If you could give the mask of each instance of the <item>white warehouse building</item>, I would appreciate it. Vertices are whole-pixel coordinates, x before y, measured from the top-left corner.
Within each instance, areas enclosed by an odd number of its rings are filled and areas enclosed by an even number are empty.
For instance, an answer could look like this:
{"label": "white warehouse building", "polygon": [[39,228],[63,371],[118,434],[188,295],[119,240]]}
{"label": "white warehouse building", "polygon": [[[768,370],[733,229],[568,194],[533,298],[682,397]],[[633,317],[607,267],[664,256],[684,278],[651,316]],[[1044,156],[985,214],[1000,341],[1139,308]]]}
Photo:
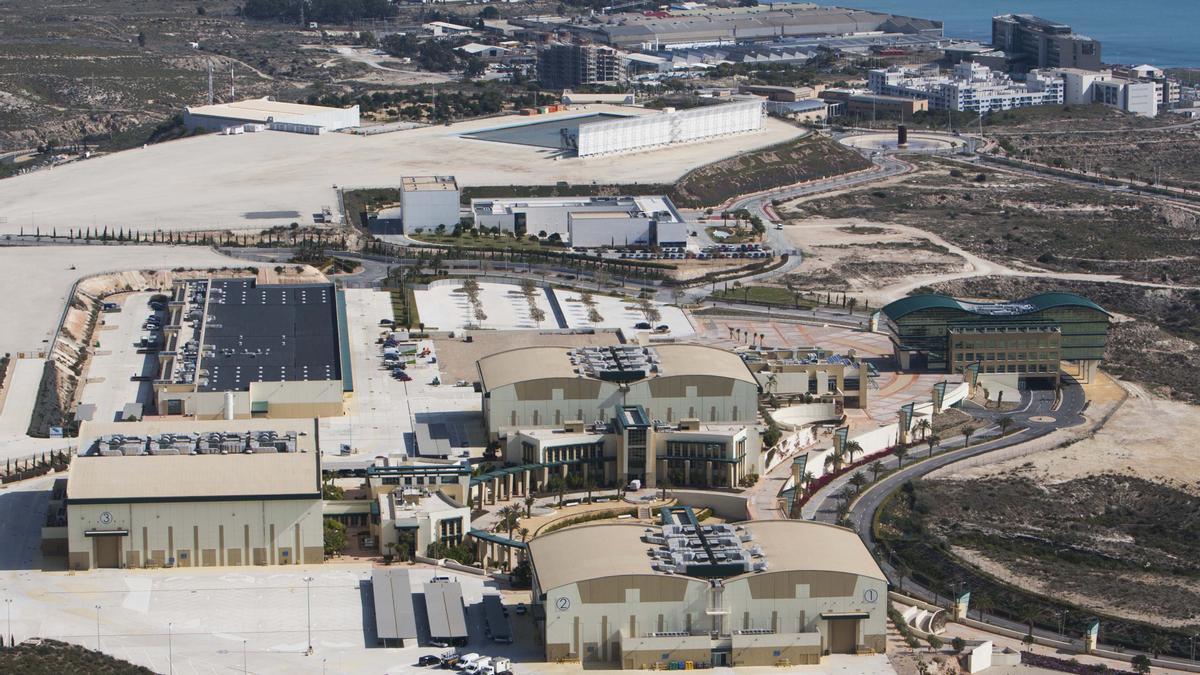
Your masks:
{"label": "white warehouse building", "polygon": [[473,199],[471,207],[475,227],[481,229],[497,229],[520,236],[528,234],[550,237],[555,235],[574,248],[684,246],[687,240],[687,225],[668,196],[567,197],[515,199]]}
{"label": "white warehouse building", "polygon": [[669,108],[658,114],[582,124],[575,133],[575,146],[579,157],[628,152],[702,140],[732,134],[759,130],[762,126],[764,104],[763,100],[751,100],[679,111]]}
{"label": "white warehouse building", "polygon": [[402,178],[400,189],[403,228],[405,232],[413,232],[417,230],[435,230],[440,224],[447,229],[451,229],[460,222],[460,191],[453,176],[419,176]]}
{"label": "white warehouse building", "polygon": [[266,97],[227,103],[190,107],[184,109],[184,125],[188,130],[201,129],[210,131],[267,129],[308,134],[320,134],[326,131],[360,127],[359,106],[340,108],[281,102]]}

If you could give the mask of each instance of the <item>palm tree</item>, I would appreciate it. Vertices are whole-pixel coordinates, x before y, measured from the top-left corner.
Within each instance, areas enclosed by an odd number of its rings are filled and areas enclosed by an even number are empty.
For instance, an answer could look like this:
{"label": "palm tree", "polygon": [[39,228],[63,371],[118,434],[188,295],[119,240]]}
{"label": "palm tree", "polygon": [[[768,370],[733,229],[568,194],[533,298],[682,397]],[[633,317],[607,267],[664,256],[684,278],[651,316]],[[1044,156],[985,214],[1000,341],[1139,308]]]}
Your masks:
{"label": "palm tree", "polygon": [[941,439],[936,435],[931,435],[926,438],[926,442],[928,446],[929,451],[928,456],[931,457],[935,448],[939,446]]}
{"label": "palm tree", "polygon": [[903,592],[903,587],[904,579],[910,575],[911,575],[911,569],[905,562],[901,561],[895,567],[898,579],[899,592]]}
{"label": "palm tree", "polygon": [[894,451],[896,457],[898,462],[898,468],[902,467],[904,460],[908,453],[908,449],[903,446],[897,446]]}
{"label": "palm tree", "polygon": [[982,594],[973,598],[972,601],[978,613],[979,621],[984,622],[984,614],[995,609],[995,604],[990,595]]}
{"label": "palm tree", "polygon": [[525,527],[522,527],[517,530],[517,534],[519,535],[522,542],[526,542],[530,533],[529,529]]}
{"label": "palm tree", "polygon": [[592,494],[597,485],[597,481],[590,475],[584,480],[584,485],[587,495],[587,503],[592,503]]}
{"label": "palm tree", "polygon": [[843,444],[843,448],[847,456],[847,463],[853,464],[854,454],[863,452],[864,450],[862,446],[856,441],[850,440]]}
{"label": "palm tree", "polygon": [[1010,416],[1003,416],[997,419],[997,424],[999,427],[1002,435],[1006,433],[1007,431],[1015,422]]}
{"label": "palm tree", "polygon": [[883,472],[885,468],[882,462],[878,460],[874,462],[869,467],[873,474],[873,481],[878,481],[878,475]]}
{"label": "palm tree", "polygon": [[928,418],[923,418],[918,421],[913,429],[919,432],[923,440],[932,429],[932,424]]}
{"label": "palm tree", "polygon": [[977,430],[975,426],[970,424],[967,424],[962,427],[960,432],[964,438],[964,447],[969,447],[970,443],[970,438],[973,433]]}
{"label": "palm tree", "polygon": [[537,499],[532,495],[527,495],[524,499],[524,503],[526,507],[526,516],[531,518],[532,512],[532,507]]}
{"label": "palm tree", "polygon": [[772,372],[768,377],[766,381],[766,388],[769,393],[773,393],[777,390],[778,380],[776,373]]}
{"label": "palm tree", "polygon": [[854,487],[856,492],[861,492],[862,488],[869,482],[863,471],[857,471],[849,478],[849,483]]}
{"label": "palm tree", "polygon": [[509,538],[512,539],[512,534],[518,525],[521,511],[519,506],[513,505],[506,505],[497,510],[498,519],[496,524],[496,528],[506,530]]}
{"label": "palm tree", "polygon": [[1041,614],[1041,609],[1034,605],[1026,605],[1020,610],[1019,615],[1020,621],[1027,624],[1028,628],[1028,635],[1032,637],[1034,630],[1034,625]]}
{"label": "palm tree", "polygon": [[848,486],[844,487],[834,495],[841,503],[839,510],[846,508],[851,500],[856,496],[856,494],[853,489]]}
{"label": "palm tree", "polygon": [[814,474],[810,471],[805,471],[800,477],[802,484],[803,489],[807,491],[808,487],[816,478]]}
{"label": "palm tree", "polygon": [[1163,634],[1155,634],[1150,637],[1147,645],[1147,649],[1153,658],[1157,659],[1164,652],[1170,649],[1170,642]]}
{"label": "palm tree", "polygon": [[564,498],[567,487],[566,483],[561,476],[552,476],[548,482],[548,489],[557,496],[559,509],[563,506]]}

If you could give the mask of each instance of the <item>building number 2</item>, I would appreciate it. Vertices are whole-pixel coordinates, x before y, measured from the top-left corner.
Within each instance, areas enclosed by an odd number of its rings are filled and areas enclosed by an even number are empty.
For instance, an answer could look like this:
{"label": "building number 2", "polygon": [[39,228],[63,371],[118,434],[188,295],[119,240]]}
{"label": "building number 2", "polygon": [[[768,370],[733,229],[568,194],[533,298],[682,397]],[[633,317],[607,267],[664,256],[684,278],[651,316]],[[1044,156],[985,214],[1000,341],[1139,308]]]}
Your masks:
{"label": "building number 2", "polygon": [[565,611],[569,609],[571,604],[569,598],[565,597],[561,597],[556,600],[556,606],[559,611]]}

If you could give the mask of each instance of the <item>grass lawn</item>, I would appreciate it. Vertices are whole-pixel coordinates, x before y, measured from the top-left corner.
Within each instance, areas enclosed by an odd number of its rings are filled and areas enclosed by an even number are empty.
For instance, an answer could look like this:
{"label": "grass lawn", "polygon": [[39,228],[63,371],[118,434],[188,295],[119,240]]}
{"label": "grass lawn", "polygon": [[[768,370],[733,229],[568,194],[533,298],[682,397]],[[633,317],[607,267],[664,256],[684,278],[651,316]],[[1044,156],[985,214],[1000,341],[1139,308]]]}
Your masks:
{"label": "grass lawn", "polygon": [[800,295],[798,302],[797,300],[798,294],[794,293],[786,288],[770,286],[745,286],[737,288],[723,289],[712,294],[713,299],[733,301],[749,301],[789,307],[796,307],[809,309],[815,306],[815,302]]}

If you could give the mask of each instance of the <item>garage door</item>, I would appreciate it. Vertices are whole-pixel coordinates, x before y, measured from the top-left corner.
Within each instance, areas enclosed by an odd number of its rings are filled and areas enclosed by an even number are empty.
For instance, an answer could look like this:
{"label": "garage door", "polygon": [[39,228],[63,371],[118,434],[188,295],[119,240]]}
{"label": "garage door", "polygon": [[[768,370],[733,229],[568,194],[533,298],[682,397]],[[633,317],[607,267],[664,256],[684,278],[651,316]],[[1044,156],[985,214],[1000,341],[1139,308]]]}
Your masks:
{"label": "garage door", "polygon": [[103,568],[120,568],[120,553],[122,537],[116,536],[99,536],[93,538],[96,567]]}
{"label": "garage door", "polygon": [[850,654],[855,652],[858,620],[847,620],[843,619],[829,621],[830,631],[830,637],[829,648],[831,653]]}

